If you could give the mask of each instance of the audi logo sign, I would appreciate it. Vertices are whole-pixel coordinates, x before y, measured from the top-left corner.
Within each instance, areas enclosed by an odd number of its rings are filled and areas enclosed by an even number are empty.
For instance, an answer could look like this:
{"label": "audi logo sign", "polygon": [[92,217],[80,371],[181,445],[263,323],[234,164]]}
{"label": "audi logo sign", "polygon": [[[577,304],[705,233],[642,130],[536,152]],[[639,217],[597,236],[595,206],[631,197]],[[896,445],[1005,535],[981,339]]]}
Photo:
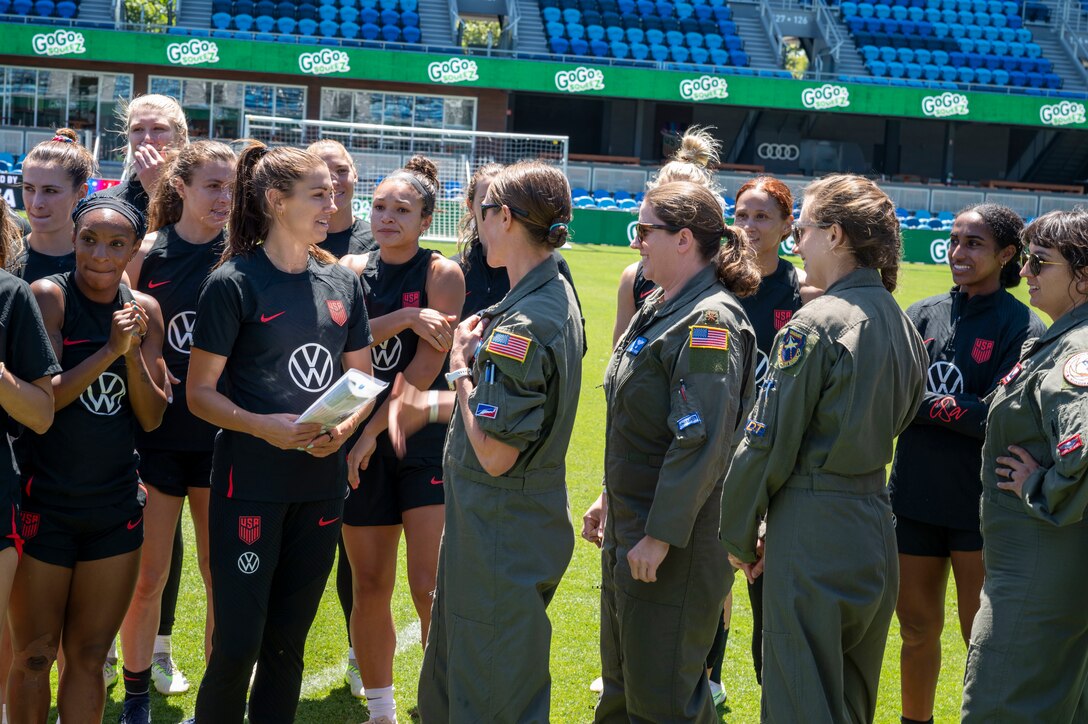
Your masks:
{"label": "audi logo sign", "polygon": [[798,161],[800,154],[800,149],[798,145],[792,144],[770,143],[762,143],[757,148],[757,156],[761,159],[765,160]]}

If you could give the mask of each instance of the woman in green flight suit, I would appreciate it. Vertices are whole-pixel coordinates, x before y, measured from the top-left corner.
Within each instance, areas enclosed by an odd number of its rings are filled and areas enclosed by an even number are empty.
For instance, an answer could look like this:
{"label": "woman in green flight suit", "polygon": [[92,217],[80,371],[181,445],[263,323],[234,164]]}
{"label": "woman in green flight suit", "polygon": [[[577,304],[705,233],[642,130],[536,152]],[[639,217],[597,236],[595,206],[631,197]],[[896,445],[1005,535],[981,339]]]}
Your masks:
{"label": "woman in green flight suit", "polygon": [[594,717],[596,722],[713,722],[716,718],[704,666],[732,575],[717,539],[718,501],[734,438],[752,397],[755,356],[755,333],[735,296],[748,296],[757,290],[761,278],[751,250],[740,232],[726,227],[718,200],[704,187],[687,181],[662,184],[648,193],[641,207],[634,247],[641,253],[645,276],[657,285],[616,346],[604,378],[607,407],[605,482],[609,510],[602,549],[601,650],[604,689]]}
{"label": "woman in green flight suit", "polygon": [[835,175],[814,182],[805,189],[802,211],[794,232],[810,284],[827,290],[823,296],[803,306],[776,337],[769,367],[726,479],[721,504],[721,540],[750,581],[764,569],[756,534],[762,514],[767,513],[762,719],[771,722],[843,723],[873,721],[882,658],[898,588],[898,565],[891,507],[885,484],[885,467],[892,457],[893,439],[910,423],[922,398],[927,353],[919,335],[890,294],[895,287],[902,241],[893,203],[874,183],[859,176]]}
{"label": "woman in green flight suit", "polygon": [[[438,579],[419,687],[419,710],[423,724],[443,722],[548,722],[550,697],[549,662],[551,627],[546,611],[571,558],[574,542],[565,483],[565,458],[573,426],[580,388],[583,335],[580,312],[571,285],[561,276],[553,250],[565,244],[571,214],[570,185],[559,170],[541,163],[520,163],[503,169],[491,184],[481,208],[479,230],[488,244],[487,264],[506,268],[512,289],[500,302],[461,322],[454,337],[447,380],[457,395],[457,408],[445,444],[443,467],[446,490],[445,530],[440,552]],[[432,409],[432,422],[442,413],[437,398]]]}
{"label": "woman in green flight suit", "polygon": [[1018,363],[1006,374],[991,397],[982,456],[982,526],[985,575],[980,608],[973,623],[962,708],[963,722],[1035,723],[1061,724],[1088,720],[1088,577],[1083,574],[1088,547],[1088,521],[1084,520],[1088,497],[1088,295],[1088,211],[1051,212],[1036,219],[1022,231],[1028,257],[1020,273],[1027,279],[1031,305],[1050,315],[1054,323],[1040,338],[1027,342]]}

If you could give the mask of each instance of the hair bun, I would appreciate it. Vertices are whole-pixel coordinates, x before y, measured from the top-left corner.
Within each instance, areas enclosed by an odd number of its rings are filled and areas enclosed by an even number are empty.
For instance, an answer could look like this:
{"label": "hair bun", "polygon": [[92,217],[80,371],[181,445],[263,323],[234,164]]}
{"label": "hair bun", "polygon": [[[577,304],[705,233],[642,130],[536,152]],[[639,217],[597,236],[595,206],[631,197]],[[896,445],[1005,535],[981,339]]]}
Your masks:
{"label": "hair bun", "polygon": [[60,128],[55,131],[55,137],[59,137],[75,143],[79,142],[78,132],[70,128]]}
{"label": "hair bun", "polygon": [[405,170],[417,173],[421,175],[437,189],[439,186],[439,172],[435,163],[430,159],[424,156],[416,154],[404,166]]}
{"label": "hair bun", "polygon": [[721,143],[709,133],[710,127],[703,127],[693,126],[686,130],[682,138],[680,147],[674,155],[674,160],[693,164],[705,168],[712,164],[718,164]]}

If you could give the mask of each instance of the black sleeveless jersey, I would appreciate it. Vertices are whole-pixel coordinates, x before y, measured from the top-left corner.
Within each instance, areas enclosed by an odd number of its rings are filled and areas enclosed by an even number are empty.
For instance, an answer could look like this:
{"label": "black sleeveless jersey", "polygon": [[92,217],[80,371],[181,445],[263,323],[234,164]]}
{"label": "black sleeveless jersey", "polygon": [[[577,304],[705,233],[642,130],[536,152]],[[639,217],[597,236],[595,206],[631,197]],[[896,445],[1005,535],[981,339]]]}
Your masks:
{"label": "black sleeveless jersey", "polygon": [[[255,414],[301,413],[343,374],[341,354],[368,347],[371,337],[360,280],[345,267],[321,264],[311,258],[305,271],[298,273],[281,272],[268,258],[262,247],[247,255],[230,259],[211,273],[199,298],[192,346],[227,359],[223,374],[227,396],[241,408]],[[221,495],[238,499],[271,502],[307,502],[342,497],[346,491],[345,448],[326,458],[315,458],[302,451],[278,449],[258,437],[224,429],[215,438],[211,486]]]}
{"label": "black sleeveless jersey", "polygon": [[[138,482],[137,467],[139,458],[135,451],[135,435],[138,424],[127,393],[128,375],[125,359],[121,355],[76,400],[56,412],[53,424],[45,434],[39,435],[28,429],[24,431],[17,441],[25,497],[56,507],[98,507],[116,505],[132,497]],[[113,313],[133,299],[131,291],[122,283],[114,300],[106,305],[91,301],[76,286],[73,272],[47,277],[62,289],[64,297],[64,317],[61,330],[63,347],[60,362],[61,370],[71,370],[103,347],[109,340]]]}
{"label": "black sleeveless jersey", "polygon": [[347,255],[363,254],[377,247],[376,246],[369,222],[359,218],[355,218],[352,225],[348,229],[338,232],[330,232],[320,246],[324,250],[328,251],[339,259]]}
{"label": "black sleeveless jersey", "polygon": [[117,185],[95,192],[106,196],[122,198],[127,201],[143,214],[146,222],[149,204],[149,196],[138,176],[134,173]]}
{"label": "black sleeveless jersey", "polygon": [[[367,312],[371,318],[376,318],[406,307],[424,308],[428,306],[426,283],[433,255],[437,253],[421,247],[407,263],[394,265],[383,262],[377,250],[369,255],[363,275],[366,291]],[[414,357],[421,340],[410,328],[371,348],[374,376],[392,384],[397,373],[405,370]],[[408,440],[408,457],[440,455],[447,425],[439,423],[426,426]],[[383,433],[379,440],[379,449],[384,453],[393,454],[387,435]],[[440,373],[431,389],[446,389],[445,381]]]}
{"label": "black sleeveless jersey", "polygon": [[73,271],[75,267],[75,253],[73,252],[59,256],[46,255],[31,248],[25,236],[23,242],[23,250],[18,256],[13,267],[14,273],[29,284],[40,279],[57,274]]}
{"label": "black sleeveless jersey", "polygon": [[146,255],[141,270],[137,289],[155,298],[160,305],[165,328],[163,347],[163,357],[169,370],[181,382],[172,386],[172,401],[165,411],[162,424],[150,433],[139,430],[137,440],[139,449],[211,451],[217,428],[191,414],[187,405],[185,387],[197,305],[201,287],[218,260],[223,249],[223,233],[207,244],[191,244],[179,236],[174,225],[159,228],[157,239]]}
{"label": "black sleeveless jersey", "polygon": [[802,305],[800,293],[800,284],[795,267],[788,261],[780,258],[776,269],[772,274],[763,277],[757,292],[753,295],[739,300],[755,330],[757,345],[756,384],[761,383],[767,372],[768,357],[778,332]]}
{"label": "black sleeveless jersey", "polygon": [[633,287],[633,296],[636,312],[641,308],[644,302],[653,291],[657,288],[655,283],[645,278],[643,274],[643,265],[640,261],[636,269]]}
{"label": "black sleeveless jersey", "polygon": [[[459,264],[465,277],[466,295],[462,313],[462,319],[494,305],[503,299],[510,290],[509,277],[504,267],[493,268],[488,265],[483,245],[475,242],[468,250],[467,258],[457,254],[449,258]],[[569,266],[560,253],[554,251],[560,273],[566,278],[574,291],[574,283]],[[577,293],[575,289],[575,296],[577,301]]]}
{"label": "black sleeveless jersey", "polygon": [[[0,356],[9,372],[28,383],[43,377],[55,375],[61,371],[45,332],[38,306],[27,283],[5,271],[0,271]],[[11,496],[18,493],[18,472],[15,466],[11,448],[0,431],[0,494]],[[0,406],[0,430],[18,427],[14,420]]]}

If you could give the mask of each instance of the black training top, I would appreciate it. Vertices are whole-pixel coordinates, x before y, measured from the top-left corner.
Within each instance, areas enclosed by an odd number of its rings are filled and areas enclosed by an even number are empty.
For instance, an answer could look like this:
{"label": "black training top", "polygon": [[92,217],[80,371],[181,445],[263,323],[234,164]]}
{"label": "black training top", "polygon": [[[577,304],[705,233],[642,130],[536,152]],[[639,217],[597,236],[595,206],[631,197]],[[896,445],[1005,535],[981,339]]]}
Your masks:
{"label": "black training top", "polygon": [[143,214],[146,222],[149,204],[149,196],[138,176],[134,173],[117,185],[99,191],[94,195],[101,194],[105,196],[122,198],[127,201]]}
{"label": "black training top", "polygon": [[[53,424],[43,436],[26,429],[17,441],[24,496],[51,506],[71,508],[112,506],[131,498],[138,482],[137,467],[139,459],[135,451],[135,434],[138,424],[127,394],[128,372],[124,356],[120,356],[70,404],[56,411]],[[106,345],[110,336],[113,313],[134,299],[131,292],[123,283],[112,303],[104,304],[91,301],[76,287],[74,271],[46,278],[61,288],[64,296],[61,367],[65,371],[73,369]]]}
{"label": "black training top", "polygon": [[776,269],[772,274],[763,277],[757,292],[753,295],[739,300],[756,332],[757,352],[756,375],[755,380],[757,384],[763,381],[768,369],[768,358],[778,332],[802,305],[800,290],[801,286],[795,266],[788,261],[780,258]]}
{"label": "black training top", "polygon": [[223,233],[207,244],[191,244],[180,236],[172,224],[158,230],[156,241],[146,255],[141,270],[137,289],[155,298],[160,305],[165,328],[162,352],[167,368],[181,382],[172,386],[172,401],[165,411],[161,425],[151,432],[138,431],[137,441],[139,449],[208,451],[212,449],[217,428],[194,416],[188,409],[185,393],[185,384],[195,323],[197,303],[202,285],[218,261],[223,249]]}
{"label": "black training top", "polygon": [[[282,272],[271,263],[262,247],[248,254],[230,259],[210,274],[199,300],[192,346],[227,359],[224,372],[228,397],[241,408],[255,414],[301,413],[343,374],[341,354],[368,347],[371,337],[361,284],[352,272],[335,264],[324,265],[311,258],[305,271],[297,273]],[[342,497],[346,491],[345,448],[325,458],[315,458],[302,451],[280,449],[247,433],[222,430],[215,439],[212,488],[225,497],[268,502],[304,502]]]}
{"label": "black training top", "polygon": [[657,287],[655,283],[645,278],[643,265],[640,261],[636,268],[635,276],[633,284],[633,296],[636,312],[641,308],[647,298]]}
{"label": "black training top", "polygon": [[[39,309],[27,283],[5,271],[0,270],[0,353],[8,372],[28,383],[43,377],[55,375],[61,371],[44,328]],[[18,485],[18,473],[9,444],[0,444],[0,490],[9,497],[17,495]],[[0,430],[13,428],[17,425],[4,409],[0,406]]]}
{"label": "black training top", "polygon": [[376,246],[369,222],[359,218],[354,218],[353,223],[350,227],[342,231],[328,233],[326,239],[319,246],[338,258],[348,255],[363,254],[377,247]]}
{"label": "black training top", "polygon": [[[475,243],[470,246],[466,258],[459,254],[449,257],[460,265],[465,278],[466,296],[462,314],[462,319],[495,305],[504,298],[510,289],[509,277],[504,267],[493,268],[488,266],[483,244]],[[567,280],[574,291],[574,283],[569,266],[560,253],[554,252],[559,271]]]}
{"label": "black training top", "polygon": [[12,268],[17,275],[29,284],[48,276],[73,271],[75,267],[75,251],[59,256],[46,255],[31,248],[25,236],[23,242],[23,249],[16,259]]}
{"label": "black training top", "polygon": [[926,393],[913,422],[899,437],[889,485],[894,513],[922,522],[966,530],[979,530],[980,464],[987,409],[984,399],[1017,362],[1024,339],[1041,336],[1046,329],[1036,315],[1004,289],[989,295],[970,297],[954,288],[950,293],[926,298],[912,305],[906,312],[924,340],[929,354]]}
{"label": "black training top", "polygon": [[[404,308],[425,308],[429,306],[426,285],[434,251],[420,248],[410,260],[402,264],[388,264],[382,261],[378,250],[369,254],[363,274],[368,315],[374,319]],[[398,372],[403,372],[414,358],[421,339],[410,329],[406,329],[382,343],[374,345],[371,350],[374,376],[391,384]],[[408,440],[407,457],[440,456],[447,425],[435,422],[426,426]],[[379,450],[385,454],[393,453],[387,434],[383,433],[379,438]],[[432,385],[431,389],[446,389],[441,373]]]}

